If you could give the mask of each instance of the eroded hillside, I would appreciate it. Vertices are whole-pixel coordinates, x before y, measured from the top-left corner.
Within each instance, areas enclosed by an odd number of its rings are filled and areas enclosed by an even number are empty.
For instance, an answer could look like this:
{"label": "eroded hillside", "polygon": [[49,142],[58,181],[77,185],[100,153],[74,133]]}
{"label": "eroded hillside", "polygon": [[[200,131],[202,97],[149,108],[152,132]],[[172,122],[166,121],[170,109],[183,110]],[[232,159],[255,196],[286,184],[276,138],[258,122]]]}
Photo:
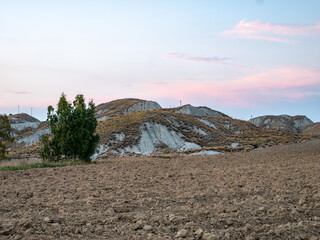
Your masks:
{"label": "eroded hillside", "polygon": [[310,119],[305,116],[299,115],[295,116],[283,115],[276,116],[272,115],[265,115],[267,116],[262,116],[250,119],[249,122],[253,123],[256,126],[262,129],[266,129],[270,130],[272,129],[279,130],[287,132],[292,132],[297,133],[301,131],[300,129],[309,125],[313,124],[313,123]]}
{"label": "eroded hillside", "polygon": [[[256,148],[304,141],[312,138],[307,129],[303,136],[290,128],[278,130],[273,127],[263,127],[267,124],[274,126],[279,122],[288,126],[288,122],[300,129],[303,124],[309,122],[306,117],[290,117],[286,116],[267,118],[258,118],[253,121],[258,127],[249,122],[231,118],[221,112],[205,107],[195,107],[191,105],[185,105],[177,108],[163,109],[157,102],[129,98],[121,99],[98,105],[96,109],[96,116],[98,120],[97,132],[101,139],[93,159],[115,156],[132,156],[158,154],[215,154],[223,152],[248,151]],[[46,122],[41,123],[37,120],[24,115],[23,122],[12,123],[13,128],[18,123],[20,128],[14,128],[15,141],[10,148],[10,154],[12,158],[37,158],[41,139],[43,135],[50,135],[50,131]],[[12,118],[15,122],[19,118]],[[286,123],[282,118],[286,119]]]}

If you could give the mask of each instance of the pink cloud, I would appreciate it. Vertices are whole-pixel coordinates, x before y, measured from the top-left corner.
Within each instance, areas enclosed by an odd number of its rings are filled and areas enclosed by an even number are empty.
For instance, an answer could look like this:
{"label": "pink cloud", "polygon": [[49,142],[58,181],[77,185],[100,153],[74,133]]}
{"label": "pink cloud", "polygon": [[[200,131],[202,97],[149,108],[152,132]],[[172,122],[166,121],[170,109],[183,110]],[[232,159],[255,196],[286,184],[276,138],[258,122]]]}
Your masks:
{"label": "pink cloud", "polygon": [[320,35],[320,22],[312,25],[297,25],[281,24],[277,24],[266,22],[255,21],[251,22],[246,22],[245,20],[241,20],[232,30],[228,30],[223,32],[224,35],[228,35],[238,37],[236,38],[253,39],[271,41],[277,42],[288,43],[293,43],[293,42],[283,37],[292,36],[303,36]]}
{"label": "pink cloud", "polygon": [[30,92],[24,91],[7,91],[8,93],[18,95],[30,94]]}
{"label": "pink cloud", "polygon": [[[201,99],[218,103],[223,106],[233,106],[244,107],[253,106],[257,103],[269,103],[283,101],[292,101],[302,99],[313,96],[319,96],[320,92],[320,71],[316,71],[312,69],[299,67],[288,67],[277,69],[240,78],[230,81],[208,82],[210,81],[198,81],[190,82],[181,80],[163,85],[152,83],[145,83],[144,88],[147,97],[154,98],[172,98],[177,100],[181,99],[192,102]],[[319,91],[316,90],[318,87]]]}
{"label": "pink cloud", "polygon": [[226,61],[233,59],[231,58],[214,56],[210,57],[194,56],[190,56],[186,54],[182,53],[168,53],[165,55],[169,58],[172,58],[186,61],[195,62],[199,62],[212,63],[218,65],[227,66],[231,66],[241,68],[245,68],[245,66],[233,64],[233,63],[228,62]]}

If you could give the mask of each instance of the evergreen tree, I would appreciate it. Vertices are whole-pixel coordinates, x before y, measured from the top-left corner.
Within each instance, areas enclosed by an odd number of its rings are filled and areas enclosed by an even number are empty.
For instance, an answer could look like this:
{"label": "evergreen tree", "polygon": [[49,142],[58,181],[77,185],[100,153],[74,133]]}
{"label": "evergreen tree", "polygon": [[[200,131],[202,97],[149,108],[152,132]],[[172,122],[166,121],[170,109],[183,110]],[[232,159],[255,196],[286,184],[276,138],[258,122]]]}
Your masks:
{"label": "evergreen tree", "polygon": [[13,139],[11,135],[11,126],[9,122],[8,117],[5,115],[0,115],[0,160],[6,159],[7,158],[6,153],[7,155],[7,144],[13,141]]}
{"label": "evergreen tree", "polygon": [[51,161],[58,161],[63,158],[70,158],[79,159],[90,162],[90,158],[94,152],[100,138],[95,132],[97,125],[97,121],[94,116],[95,106],[92,101],[90,101],[87,109],[84,98],[82,94],[77,95],[72,105],[67,101],[64,93],[62,95],[59,101],[57,110],[55,113],[53,107],[49,105],[47,118],[52,134],[52,138],[45,136],[42,139],[43,146],[40,152],[40,155],[43,159]]}

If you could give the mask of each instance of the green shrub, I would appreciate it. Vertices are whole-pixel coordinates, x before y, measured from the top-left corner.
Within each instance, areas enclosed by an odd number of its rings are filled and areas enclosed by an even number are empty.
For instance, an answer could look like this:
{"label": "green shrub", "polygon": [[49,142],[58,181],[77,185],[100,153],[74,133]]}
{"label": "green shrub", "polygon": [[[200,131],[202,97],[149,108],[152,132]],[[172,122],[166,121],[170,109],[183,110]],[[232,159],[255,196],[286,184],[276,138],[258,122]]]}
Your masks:
{"label": "green shrub", "polygon": [[98,134],[95,134],[97,125],[97,121],[94,115],[95,109],[95,104],[91,101],[90,101],[87,109],[84,98],[81,94],[77,95],[72,105],[68,102],[67,102],[65,94],[62,94],[58,104],[56,113],[51,105],[48,108],[48,115],[47,120],[53,137],[43,136],[42,141],[43,146],[40,151],[40,155],[44,160],[53,161],[59,161],[65,158],[70,158],[83,160],[87,162],[91,161],[90,157],[92,156],[98,143],[100,138]]}
{"label": "green shrub", "polygon": [[7,116],[5,115],[0,115],[0,161],[4,159],[7,159],[7,144],[13,141],[13,139],[11,135],[11,127]]}

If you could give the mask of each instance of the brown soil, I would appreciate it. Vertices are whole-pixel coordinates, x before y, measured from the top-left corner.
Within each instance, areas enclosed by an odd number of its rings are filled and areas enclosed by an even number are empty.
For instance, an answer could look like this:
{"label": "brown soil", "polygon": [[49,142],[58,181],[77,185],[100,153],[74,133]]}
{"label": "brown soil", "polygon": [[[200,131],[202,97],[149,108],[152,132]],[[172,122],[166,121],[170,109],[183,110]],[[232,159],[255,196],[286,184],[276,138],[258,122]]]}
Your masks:
{"label": "brown soil", "polygon": [[308,142],[287,146],[275,147],[247,153],[234,153],[212,156],[161,158],[130,158],[109,160],[100,164],[0,173],[0,239],[134,239],[173,239],[177,237],[192,239],[320,239],[320,139]]}
{"label": "brown soil", "polygon": [[320,135],[320,122],[316,122],[318,123],[315,123],[311,125],[309,125],[303,128],[302,131],[303,134],[316,135]]}

